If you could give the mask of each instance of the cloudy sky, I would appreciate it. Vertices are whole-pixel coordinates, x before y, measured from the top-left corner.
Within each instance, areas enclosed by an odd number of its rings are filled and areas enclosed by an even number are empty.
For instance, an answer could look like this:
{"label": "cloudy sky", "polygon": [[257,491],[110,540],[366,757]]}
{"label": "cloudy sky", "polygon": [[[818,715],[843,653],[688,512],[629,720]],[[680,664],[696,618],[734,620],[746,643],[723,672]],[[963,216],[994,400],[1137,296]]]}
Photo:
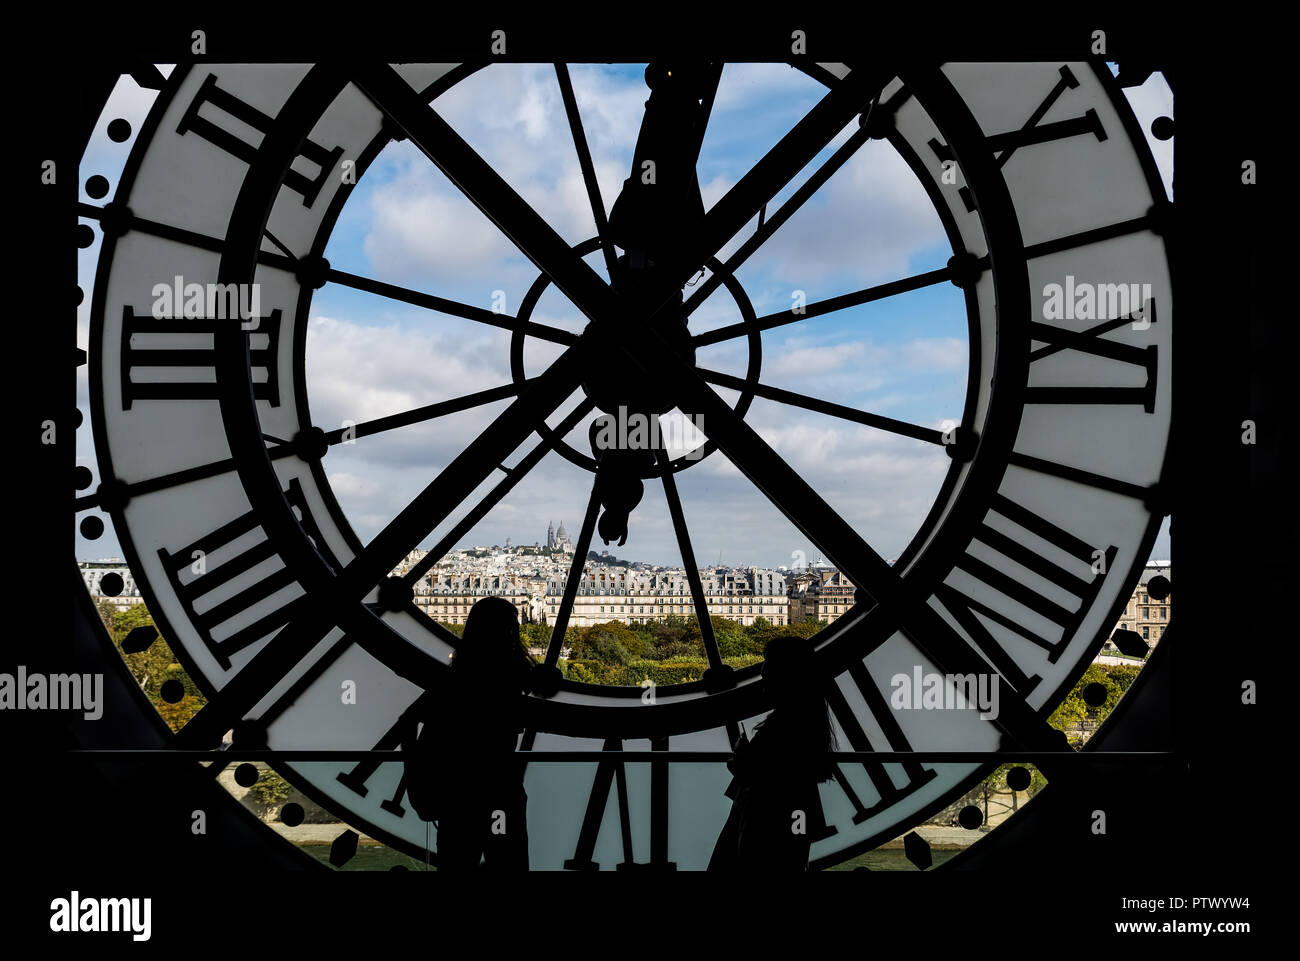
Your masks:
{"label": "cloudy sky", "polygon": [[[960,416],[966,387],[967,331],[960,292],[947,284],[764,332],[762,380],[769,385],[931,427]],[[313,299],[306,351],[307,383],[313,420],[327,430],[510,382],[508,332],[333,285],[325,285]],[[914,176],[886,143],[868,143],[736,273],[758,315],[789,308],[796,289],[812,302],[942,266],[950,254],[939,222]],[[504,292],[506,312],[514,313],[538,272],[416,149],[405,141],[387,146],[351,194],[325,255],[343,270],[487,308]],[[950,461],[936,446],[756,398],[748,422],[887,558],[902,553],[932,503]],[[596,235],[553,68],[548,65],[495,65],[468,78],[434,102],[435,109],[572,245]],[[504,401],[333,448],[324,462],[335,493],[363,541],[378,531],[508,404]],[[725,69],[700,159],[699,172],[706,208],[723,195],[821,96],[825,88],[785,65],[739,65]],[[818,551],[718,452],[677,475],[698,561],[777,566]],[[628,174],[645,98],[643,65],[572,67],[575,90],[607,210]],[[563,521],[576,539],[591,483],[590,474],[552,453],[465,540],[463,545],[542,542],[549,521]],[[619,556],[667,564],[680,562],[661,486],[649,483]],[[540,299],[532,319],[578,333],[585,319],[552,287]],[[698,351],[700,365],[740,375],[749,361],[746,342],[733,339]],[[731,294],[720,288],[690,318],[695,333],[741,319]],[[1129,96],[1143,125],[1171,108],[1168,90],[1158,76]],[[127,80],[115,94],[114,115],[136,120],[149,101]],[[126,151],[99,133],[88,162],[98,171],[120,165]],[[529,375],[539,373],[560,351],[556,345],[529,339],[524,358]],[[78,558],[120,554],[111,530],[94,543],[78,537]],[[1168,183],[1173,159],[1170,143],[1152,142]],[[81,252],[82,278],[92,278],[99,243]],[[79,462],[94,465],[87,431],[79,431]],[[85,346],[88,297],[79,314],[79,334]],[[585,451],[586,421],[570,437]],[[1163,531],[1154,554],[1168,557],[1167,533]],[[846,128],[824,152],[821,161],[851,133]],[[84,367],[78,401],[86,412]],[[603,262],[597,253],[588,259],[603,276]],[[754,231],[752,224],[739,233],[732,248]]]}

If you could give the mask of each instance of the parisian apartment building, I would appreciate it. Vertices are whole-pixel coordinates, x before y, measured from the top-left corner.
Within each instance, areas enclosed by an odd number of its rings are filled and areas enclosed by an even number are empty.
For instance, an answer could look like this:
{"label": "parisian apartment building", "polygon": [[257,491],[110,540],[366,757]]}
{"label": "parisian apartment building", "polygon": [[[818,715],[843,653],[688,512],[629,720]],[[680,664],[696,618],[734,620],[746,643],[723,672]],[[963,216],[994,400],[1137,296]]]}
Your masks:
{"label": "parisian apartment building", "polygon": [[[1158,643],[1169,623],[1171,615],[1171,594],[1166,594],[1162,597],[1151,594],[1147,585],[1158,576],[1172,582],[1170,560],[1153,560],[1147,564],[1116,625],[1116,629],[1124,629],[1137,632],[1152,648]],[[1115,645],[1109,639],[1104,646],[1105,651],[1115,651]]]}
{"label": "parisian apartment building", "polygon": [[[696,614],[689,579],[684,571],[642,572],[621,567],[591,565],[584,572],[578,586],[569,624],[578,627],[616,620],[628,623],[644,623],[673,616],[685,617]],[[740,569],[719,569],[699,571],[703,594],[710,614],[750,625],[762,617],[775,626],[789,623],[788,600],[784,575],[777,571],[756,568]],[[544,601],[546,624],[554,620],[564,596],[565,578],[555,577],[548,581]]]}
{"label": "parisian apartment building", "polygon": [[[548,561],[511,552],[509,547],[503,552],[477,547],[470,555],[441,562],[413,585],[415,607],[435,621],[462,625],[472,606],[483,597],[498,596],[508,598],[519,610],[521,623],[553,624],[563,598],[571,554]],[[809,621],[836,622],[854,603],[854,586],[838,570],[817,566],[786,572],[752,567],[704,569],[699,574],[709,613],[750,625],[761,618],[776,626]],[[645,570],[593,561],[584,567],[568,625],[578,628],[609,621],[641,623],[673,616],[694,616],[695,608],[689,580],[683,570]],[[1171,580],[1171,564],[1165,559],[1148,562],[1115,627],[1137,632],[1152,648],[1159,642],[1171,619],[1171,596],[1150,593],[1147,586],[1157,575]],[[143,601],[128,565],[120,558],[78,562],[80,572],[92,599],[123,610]],[[548,548],[572,549],[562,528],[548,532]],[[414,552],[394,573],[403,574],[419,561],[424,552]],[[1113,651],[1115,646],[1108,640],[1104,650]]]}
{"label": "parisian apartment building", "polygon": [[822,621],[829,625],[849,610],[854,602],[855,587],[844,574],[834,569],[810,567],[789,577],[789,614],[791,624],[806,621]]}

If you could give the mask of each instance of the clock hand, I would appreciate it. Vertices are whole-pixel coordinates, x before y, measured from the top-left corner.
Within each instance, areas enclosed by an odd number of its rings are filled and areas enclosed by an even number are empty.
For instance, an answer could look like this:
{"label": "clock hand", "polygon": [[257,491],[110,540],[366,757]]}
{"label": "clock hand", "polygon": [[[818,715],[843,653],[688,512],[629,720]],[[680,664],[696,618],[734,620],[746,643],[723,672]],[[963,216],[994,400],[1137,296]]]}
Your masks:
{"label": "clock hand", "polygon": [[895,71],[878,67],[859,67],[850,72],[709,210],[699,235],[688,239],[688,255],[683,257],[683,284],[708,257],[714,255],[746,224],[809,162],[866,106],[895,75]]}
{"label": "clock hand", "polygon": [[677,252],[663,278],[663,286],[657,296],[657,305],[662,306],[680,294],[683,285],[738,232],[758,214],[792,178],[826,146],[883,88],[897,74],[892,69],[876,66],[862,66],[853,70],[820,101],[706,213],[698,229],[689,235],[683,235]]}
{"label": "clock hand", "polygon": [[[701,430],[725,452],[737,467],[867,595],[883,608],[889,608],[912,642],[944,669],[963,674],[990,672],[990,665],[950,628],[914,591],[773,449],[704,382],[691,363],[683,360],[661,336],[643,338],[634,351],[622,343],[612,344],[624,361],[648,374],[670,382],[678,407],[689,416],[697,416]],[[852,112],[871,98],[888,79],[882,71],[873,76],[859,68],[829,94],[707,214],[697,249],[717,250],[747,219],[746,208],[757,200],[765,202],[845,124]],[[1022,699],[1009,694],[996,722],[1013,742],[1028,748],[1060,749],[1062,739]],[[680,296],[680,290],[670,290],[667,297]]]}
{"label": "clock hand", "polygon": [[677,237],[692,235],[705,215],[695,167],[722,70],[722,64],[650,62],[645,71],[646,84],[651,88],[634,153],[631,171],[610,215],[610,237],[628,252],[621,260],[621,278],[662,261],[672,253]]}

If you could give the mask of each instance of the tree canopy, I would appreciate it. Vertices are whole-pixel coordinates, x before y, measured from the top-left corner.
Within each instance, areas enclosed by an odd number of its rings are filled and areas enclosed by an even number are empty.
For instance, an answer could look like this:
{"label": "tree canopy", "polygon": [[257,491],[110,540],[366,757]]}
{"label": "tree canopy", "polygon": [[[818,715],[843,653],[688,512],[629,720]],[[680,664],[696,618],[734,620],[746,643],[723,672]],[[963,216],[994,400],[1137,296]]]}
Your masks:
{"label": "tree canopy", "polygon": [[[206,703],[206,698],[178,661],[164,637],[159,636],[143,651],[128,653],[122,650],[123,641],[137,628],[157,628],[146,606],[142,602],[121,610],[105,600],[99,604],[100,616],[128,669],[165,722],[176,732]],[[177,701],[164,700],[164,686],[169,680],[179,683],[183,696]],[[165,693],[172,694],[173,686],[168,686]]]}

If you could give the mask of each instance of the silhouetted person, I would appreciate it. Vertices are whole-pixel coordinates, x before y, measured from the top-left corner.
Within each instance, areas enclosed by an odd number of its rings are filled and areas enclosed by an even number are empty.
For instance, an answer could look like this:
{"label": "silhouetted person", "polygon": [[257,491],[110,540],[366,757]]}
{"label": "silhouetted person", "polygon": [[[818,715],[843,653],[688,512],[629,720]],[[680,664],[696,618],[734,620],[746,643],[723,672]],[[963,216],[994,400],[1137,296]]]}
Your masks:
{"label": "silhouetted person", "polygon": [[806,872],[811,842],[823,832],[824,824],[817,785],[833,776],[833,761],[826,755],[836,747],[828,709],[812,667],[812,650],[808,640],[787,635],[768,642],[762,674],[763,689],[773,709],[757,727],[752,742],[742,734],[727,765],[735,776],[725,794],[733,799],[733,808],[716,844],[708,869],[756,872]]}
{"label": "silhouetted person", "polygon": [[[410,801],[422,818],[437,821],[438,868],[442,871],[475,870],[482,859],[489,870],[528,870],[527,799],[523,784],[524,763],[515,750],[522,727],[522,699],[533,663],[521,644],[517,610],[507,599],[491,596],[476,603],[470,612],[445,685],[420,697],[408,710],[403,750],[412,752],[406,766]],[[417,741],[410,735],[416,721],[424,722]]]}

